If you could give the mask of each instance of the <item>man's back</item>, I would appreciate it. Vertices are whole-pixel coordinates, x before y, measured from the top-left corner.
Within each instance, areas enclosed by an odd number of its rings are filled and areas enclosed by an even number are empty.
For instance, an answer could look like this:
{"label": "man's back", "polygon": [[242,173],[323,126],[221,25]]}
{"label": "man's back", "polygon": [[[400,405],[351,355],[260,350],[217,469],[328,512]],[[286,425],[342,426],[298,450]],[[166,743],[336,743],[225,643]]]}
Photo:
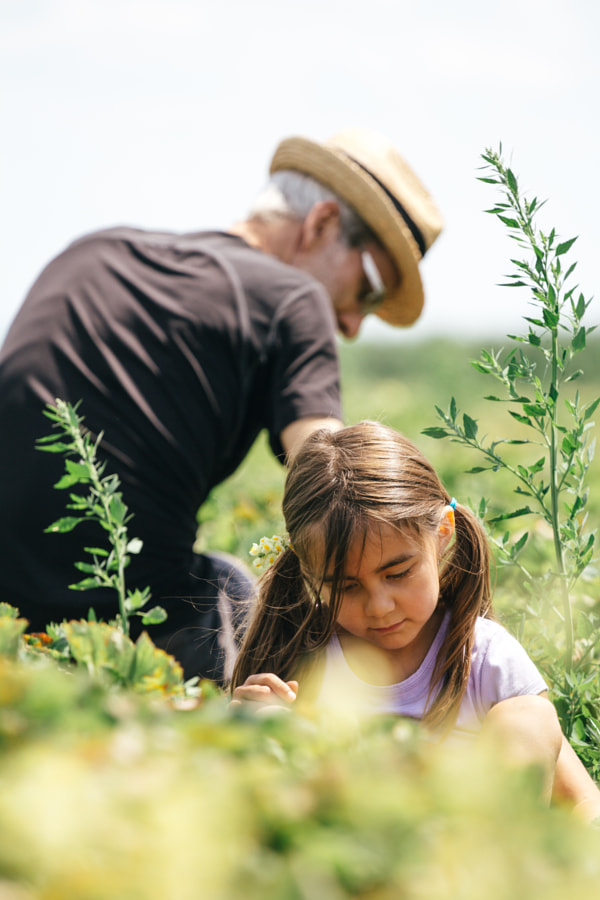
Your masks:
{"label": "man's back", "polygon": [[275,450],[282,428],[301,415],[339,415],[333,319],[320,287],[308,276],[247,245],[238,237],[222,233],[187,235],[155,234],[121,227],[78,240],[43,271],[12,326],[0,355],[0,423],[4,437],[0,447],[0,544],[4,558],[0,574],[0,598],[17,604],[34,628],[67,615],[84,615],[91,604],[102,618],[114,615],[114,599],[101,592],[78,594],[66,586],[78,577],[72,563],[85,557],[83,548],[103,539],[85,525],[66,535],[44,534],[42,529],[65,513],[66,492],[52,490],[62,471],[61,457],[35,451],[35,440],[49,432],[50,424],[42,415],[43,406],[57,397],[81,405],[79,410],[92,434],[104,433],[100,449],[110,471],[120,476],[124,500],[134,514],[130,532],[145,541],[142,555],[133,559],[128,575],[130,586],[150,586],[157,603],[166,594],[186,593],[181,577],[192,569],[197,510],[211,489],[237,467],[261,428],[268,427]]}

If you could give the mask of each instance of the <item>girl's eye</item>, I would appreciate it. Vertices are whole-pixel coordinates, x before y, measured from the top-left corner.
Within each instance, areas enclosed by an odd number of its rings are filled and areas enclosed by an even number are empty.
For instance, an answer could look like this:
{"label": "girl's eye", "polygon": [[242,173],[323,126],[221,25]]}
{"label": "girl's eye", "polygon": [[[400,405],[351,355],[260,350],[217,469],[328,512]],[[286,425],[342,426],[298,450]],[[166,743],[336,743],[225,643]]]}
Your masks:
{"label": "girl's eye", "polygon": [[388,574],[388,579],[393,580],[399,580],[407,576],[410,572],[412,567],[399,571]]}
{"label": "girl's eye", "polygon": [[341,587],[341,591],[345,594],[350,593],[354,591],[358,588],[358,582],[345,582]]}

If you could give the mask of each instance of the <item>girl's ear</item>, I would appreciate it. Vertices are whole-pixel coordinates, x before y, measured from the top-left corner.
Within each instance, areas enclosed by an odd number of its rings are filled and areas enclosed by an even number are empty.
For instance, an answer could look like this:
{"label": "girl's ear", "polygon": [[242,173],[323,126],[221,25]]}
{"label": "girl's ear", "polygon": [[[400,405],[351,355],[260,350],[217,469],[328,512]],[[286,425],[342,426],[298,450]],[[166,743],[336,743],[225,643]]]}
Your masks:
{"label": "girl's ear", "polygon": [[454,509],[449,505],[444,508],[441,521],[439,527],[438,535],[439,541],[439,552],[440,556],[444,553],[455,531],[455,522]]}

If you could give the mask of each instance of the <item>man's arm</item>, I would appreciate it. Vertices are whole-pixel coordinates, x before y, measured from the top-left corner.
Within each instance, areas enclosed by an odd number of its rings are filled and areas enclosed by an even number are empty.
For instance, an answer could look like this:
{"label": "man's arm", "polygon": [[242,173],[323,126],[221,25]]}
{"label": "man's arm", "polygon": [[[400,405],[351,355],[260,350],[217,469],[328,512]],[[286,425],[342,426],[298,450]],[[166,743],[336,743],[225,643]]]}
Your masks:
{"label": "man's arm", "polygon": [[333,417],[310,417],[296,420],[284,428],[280,435],[281,443],[286,454],[288,464],[295,455],[303,442],[312,433],[322,428],[328,428],[336,431],[344,425],[341,421]]}

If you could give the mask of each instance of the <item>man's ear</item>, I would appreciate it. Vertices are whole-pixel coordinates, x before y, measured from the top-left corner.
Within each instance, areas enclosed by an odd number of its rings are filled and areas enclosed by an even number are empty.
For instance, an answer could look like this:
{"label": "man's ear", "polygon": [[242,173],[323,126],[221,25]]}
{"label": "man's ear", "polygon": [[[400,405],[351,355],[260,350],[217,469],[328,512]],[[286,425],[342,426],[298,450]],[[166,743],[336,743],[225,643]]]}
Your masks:
{"label": "man's ear", "polygon": [[314,250],[333,242],[340,237],[340,223],[339,204],[334,201],[320,201],[313,206],[303,221],[300,242],[300,249],[304,251]]}
{"label": "man's ear", "polygon": [[444,508],[441,521],[439,527],[438,535],[439,541],[439,555],[441,556],[446,549],[455,531],[455,520],[454,509],[449,505]]}

